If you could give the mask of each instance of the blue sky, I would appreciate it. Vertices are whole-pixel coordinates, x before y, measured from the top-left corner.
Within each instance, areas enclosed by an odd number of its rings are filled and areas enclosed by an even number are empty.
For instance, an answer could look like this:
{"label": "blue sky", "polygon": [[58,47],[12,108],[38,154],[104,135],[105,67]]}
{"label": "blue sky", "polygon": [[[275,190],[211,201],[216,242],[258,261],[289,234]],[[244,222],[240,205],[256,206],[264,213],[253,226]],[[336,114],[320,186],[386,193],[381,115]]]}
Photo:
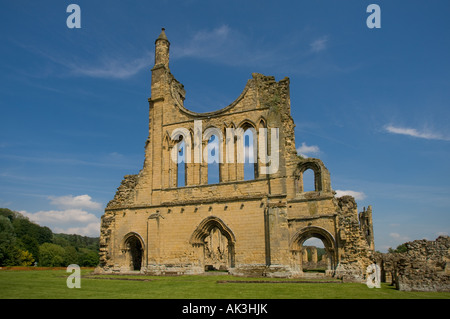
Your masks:
{"label": "blue sky", "polygon": [[[238,97],[253,72],[276,76],[277,81],[289,76],[292,114],[296,125],[296,143],[299,153],[322,159],[331,173],[332,188],[340,194],[354,193],[360,209],[372,204],[376,249],[382,251],[410,240],[436,237],[450,232],[450,104],[450,4],[447,0],[425,1],[330,1],[78,1],[2,1],[0,13],[0,101],[1,119],[0,142],[0,206],[23,212],[33,220],[54,230],[96,236],[99,232],[99,219],[107,202],[112,199],[124,175],[137,173],[142,167],[148,126],[148,101],[154,54],[154,42],[163,26],[171,43],[170,69],[187,91],[185,105],[193,111],[206,112],[226,106]],[[81,7],[81,29],[70,29],[66,27],[67,7],[72,2]],[[366,7],[373,2],[381,7],[381,29],[368,29]]]}

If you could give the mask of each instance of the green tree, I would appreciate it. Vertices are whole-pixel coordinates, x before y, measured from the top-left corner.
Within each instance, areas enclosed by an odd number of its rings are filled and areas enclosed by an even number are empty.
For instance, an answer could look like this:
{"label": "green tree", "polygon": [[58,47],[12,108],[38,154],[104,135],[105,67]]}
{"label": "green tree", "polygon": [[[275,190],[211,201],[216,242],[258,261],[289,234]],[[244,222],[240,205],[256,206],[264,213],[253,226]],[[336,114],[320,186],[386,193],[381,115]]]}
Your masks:
{"label": "green tree", "polygon": [[94,267],[98,265],[99,263],[99,256],[98,251],[96,251],[84,248],[79,249],[79,265],[83,267]]}
{"label": "green tree", "polygon": [[65,252],[64,256],[64,260],[65,266],[67,266],[71,264],[78,264],[78,253],[74,246],[68,246],[64,248]]}
{"label": "green tree", "polygon": [[59,267],[65,265],[65,252],[64,248],[58,245],[50,243],[45,243],[39,246],[40,266],[49,267]]}
{"label": "green tree", "polygon": [[12,222],[20,213],[9,210],[11,209],[5,208],[0,208],[0,216],[2,216],[6,217]]}
{"label": "green tree", "polygon": [[34,263],[35,259],[34,259],[32,254],[29,252],[25,250],[19,250],[19,252],[17,260],[19,265],[24,266],[30,266]]}
{"label": "green tree", "polygon": [[39,266],[66,266],[70,264],[78,264],[81,266],[94,266],[98,265],[99,237],[89,237],[73,234],[53,234],[51,230],[47,227],[43,227],[31,221],[20,213],[6,208],[0,208],[0,266],[5,265],[29,265],[33,260],[38,262]]}
{"label": "green tree", "polygon": [[407,248],[405,244],[400,244],[402,245],[398,245],[396,249],[388,248],[388,252],[391,253],[402,253],[407,251]]}
{"label": "green tree", "polygon": [[5,263],[5,265],[10,266],[30,266],[33,264],[34,260],[32,254],[25,250],[23,250],[15,246],[12,246],[9,251],[8,258]]}
{"label": "green tree", "polygon": [[23,250],[28,251],[32,255],[36,262],[39,262],[39,244],[36,238],[30,236],[30,235],[26,234],[17,240],[17,245]]}
{"label": "green tree", "polygon": [[32,222],[27,218],[21,215],[15,218],[12,223],[14,227],[17,236],[20,237],[27,235],[36,238],[39,244],[42,244],[48,242],[52,242],[53,234],[51,230],[47,227],[42,227]]}
{"label": "green tree", "polygon": [[0,215],[0,265],[9,265],[11,258],[13,254],[13,250],[16,240],[14,229],[9,218],[2,215]]}
{"label": "green tree", "polygon": [[54,234],[53,237],[53,243],[61,246],[64,247],[70,246],[71,244],[68,240],[59,234]]}

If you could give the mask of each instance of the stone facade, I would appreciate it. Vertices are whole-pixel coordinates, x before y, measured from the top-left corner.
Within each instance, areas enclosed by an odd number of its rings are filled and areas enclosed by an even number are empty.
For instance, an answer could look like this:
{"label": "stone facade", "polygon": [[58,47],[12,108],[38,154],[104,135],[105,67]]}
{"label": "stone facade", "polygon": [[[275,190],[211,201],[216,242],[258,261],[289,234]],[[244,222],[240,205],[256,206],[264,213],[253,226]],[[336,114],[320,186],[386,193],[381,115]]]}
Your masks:
{"label": "stone facade", "polygon": [[440,236],[434,241],[424,240],[417,240],[405,243],[406,251],[401,253],[376,254],[376,259],[382,271],[382,281],[389,282],[393,285],[395,285],[397,289],[405,291],[450,291],[450,236]]}
{"label": "stone facade", "polygon": [[[327,273],[359,281],[363,280],[365,268],[370,264],[374,249],[371,206],[358,215],[355,200],[348,195],[337,199],[331,185],[329,171],[320,159],[298,157],[295,145],[294,122],[290,113],[289,79],[285,78],[277,82],[274,77],[254,73],[239,97],[226,108],[206,113],[196,113],[184,108],[185,91],[183,85],[176,80],[169,68],[169,43],[164,28],[155,43],[155,64],[152,70],[151,95],[149,99],[149,132],[145,147],[144,166],[138,175],[126,175],[113,200],[109,202],[102,217],[99,272],[123,272],[138,271],[151,274],[199,274],[208,269],[219,269],[237,275],[280,276],[289,277],[302,275],[302,243],[312,237],[320,238],[325,246],[328,269]],[[225,138],[230,129],[252,132],[254,141],[259,142],[261,129],[267,129],[267,152],[279,159],[276,172],[264,172],[272,163],[263,162],[257,150],[252,179],[245,179],[244,164],[238,160],[239,148],[244,146],[242,137],[232,135],[234,149],[219,144],[218,152],[222,160],[218,166],[219,183],[208,183],[209,165],[206,161],[196,162],[196,150],[208,147],[209,132],[214,132],[219,141]],[[312,170],[314,175],[313,191],[304,192],[303,175],[306,170]],[[186,163],[178,163],[170,156],[182,153]],[[201,140],[195,140],[198,121],[201,121]],[[176,140],[172,140],[172,133],[179,128],[184,129]],[[279,141],[278,153],[271,143],[273,138]],[[188,149],[188,140],[193,140],[192,149]],[[186,143],[182,151],[179,145]]]}

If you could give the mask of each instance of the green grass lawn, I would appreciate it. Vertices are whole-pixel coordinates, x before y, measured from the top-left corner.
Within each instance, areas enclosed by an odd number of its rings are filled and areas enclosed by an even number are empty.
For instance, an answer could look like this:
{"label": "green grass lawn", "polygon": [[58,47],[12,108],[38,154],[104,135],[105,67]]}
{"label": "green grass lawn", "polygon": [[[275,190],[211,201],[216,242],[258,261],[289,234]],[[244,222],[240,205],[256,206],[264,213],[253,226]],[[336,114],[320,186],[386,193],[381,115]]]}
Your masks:
{"label": "green grass lawn", "polygon": [[[69,289],[65,283],[70,274],[63,270],[19,271],[0,270],[0,299],[100,299],[254,299],[450,299],[450,293],[412,292],[397,291],[387,284],[383,284],[381,289],[369,289],[365,284],[347,283],[220,283],[217,281],[276,281],[287,281],[285,279],[251,278],[232,277],[227,275],[199,276],[173,276],[169,277],[151,276],[100,276],[106,279],[97,279],[91,274],[91,270],[82,269],[81,288]],[[140,280],[117,280],[127,278]],[[291,279],[292,282],[300,279]],[[149,281],[140,281],[144,279]]]}

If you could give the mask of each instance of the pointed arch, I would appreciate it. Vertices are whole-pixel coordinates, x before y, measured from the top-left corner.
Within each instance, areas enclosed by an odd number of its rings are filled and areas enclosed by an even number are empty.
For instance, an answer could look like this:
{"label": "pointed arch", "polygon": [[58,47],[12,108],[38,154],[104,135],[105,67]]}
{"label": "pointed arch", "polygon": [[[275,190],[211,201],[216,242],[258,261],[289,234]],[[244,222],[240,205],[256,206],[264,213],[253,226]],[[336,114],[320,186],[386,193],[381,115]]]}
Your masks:
{"label": "pointed arch", "polygon": [[222,180],[221,175],[221,163],[223,163],[223,137],[222,130],[214,126],[211,126],[204,130],[203,139],[207,141],[206,146],[203,153],[204,158],[203,159],[207,164],[207,184],[217,184]]}
{"label": "pointed arch", "polygon": [[257,126],[252,120],[248,119],[243,119],[237,126],[237,128],[241,128],[245,130],[244,131],[250,128],[252,128],[256,131]]}
{"label": "pointed arch", "polygon": [[203,244],[205,239],[213,228],[218,228],[225,237],[233,244],[236,242],[235,236],[231,229],[219,218],[215,216],[209,216],[202,221],[196,228],[192,234],[189,242],[194,245],[195,244]]}
{"label": "pointed arch", "polygon": [[129,265],[131,270],[136,271],[140,271],[144,264],[145,256],[145,243],[141,235],[136,232],[128,232],[123,238],[121,244],[121,249],[123,254],[125,255],[126,261]]}
{"label": "pointed arch", "polygon": [[193,232],[190,239],[191,244],[198,249],[202,249],[203,259],[202,263],[204,267],[211,267],[214,269],[226,269],[233,268],[235,263],[235,247],[236,239],[234,234],[228,226],[219,218],[215,216],[209,216],[202,221]]}
{"label": "pointed arch", "polygon": [[258,129],[261,128],[267,128],[267,122],[266,120],[262,115],[257,122],[258,124]]}

